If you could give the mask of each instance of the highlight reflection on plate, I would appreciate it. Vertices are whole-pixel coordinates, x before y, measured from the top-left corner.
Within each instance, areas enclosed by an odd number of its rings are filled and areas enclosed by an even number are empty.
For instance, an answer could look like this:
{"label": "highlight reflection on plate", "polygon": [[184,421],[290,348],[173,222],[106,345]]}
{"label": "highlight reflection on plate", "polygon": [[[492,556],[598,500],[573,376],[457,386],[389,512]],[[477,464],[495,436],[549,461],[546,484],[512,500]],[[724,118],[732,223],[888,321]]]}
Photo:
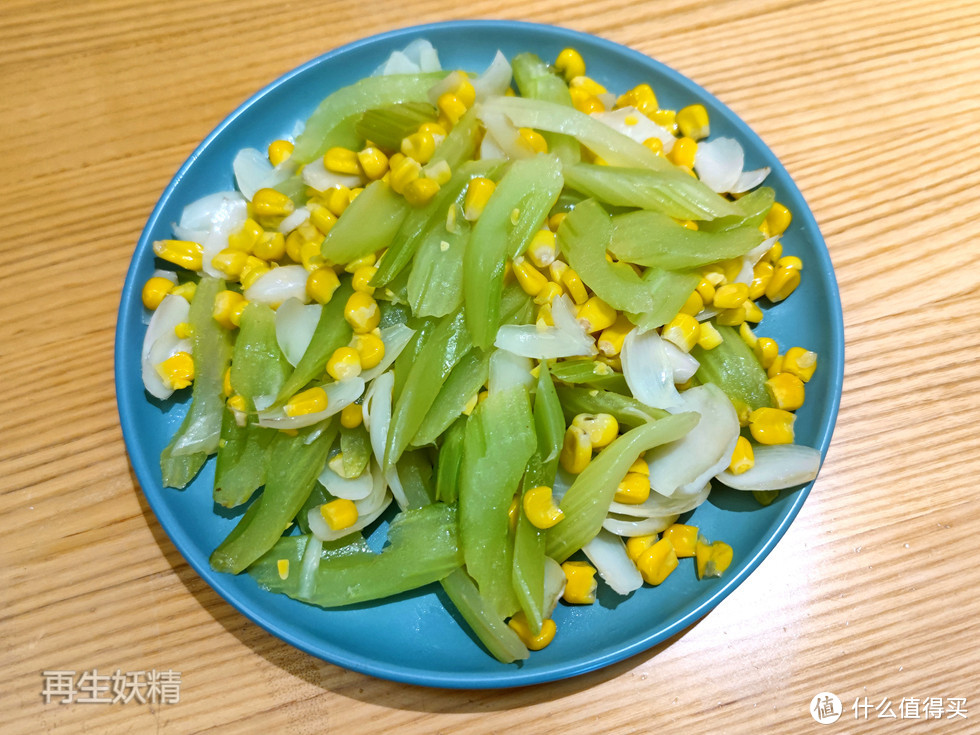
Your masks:
{"label": "highlight reflection on plate", "polygon": [[233,188],[232,158],[243,146],[264,149],[270,140],[290,135],[296,121],[305,119],[326,94],[370,74],[390,53],[421,37],[433,42],[445,68],[484,69],[499,48],[508,56],[531,50],[547,61],[568,45],[577,48],[586,60],[589,75],[613,91],[623,91],[645,81],[653,85],[662,107],[675,109],[698,101],[707,106],[713,135],[737,138],[746,150],[746,170],[768,165],[773,170],[766,182],[795,215],[783,241],[785,253],[799,255],[807,265],[802,284],[790,299],[768,313],[758,332],[786,345],[800,344],[819,353],[820,364],[796,423],[797,442],[827,451],[838,408],[843,368],[843,330],[839,296],[829,256],[810,211],[784,168],[756,135],[727,108],[687,78],[637,52],[593,36],[554,27],[506,21],[458,21],[399,30],[362,40],[328,53],[283,76],[248,100],[211,133],[179,170],[157,204],[140,239],[123,290],[116,335],[116,388],[123,432],[134,470],[152,509],[172,541],[199,575],[218,593],[250,619],[293,646],[345,668],[388,679],[429,686],[477,688],[518,686],[555,680],[594,670],[650,648],[694,623],[737,587],[773,548],[801,508],[811,486],[784,493],[770,507],[759,507],[750,495],[720,488],[689,517],[709,538],[726,540],[735,550],[735,561],[722,578],[698,581],[688,559],[659,588],[644,587],[625,599],[605,593],[594,606],[559,606],[554,616],[559,630],[553,643],[520,665],[497,663],[455,618],[441,589],[434,585],[387,602],[333,610],[315,608],[259,589],[250,577],[213,573],[207,557],[238,520],[232,513],[215,514],[212,501],[213,459],[187,489],[180,491],[161,487],[158,456],[184,414],[185,405],[149,400],[140,380],[139,356],[144,330],[139,290],[153,269],[152,240],[167,238],[183,207],[207,193]]}

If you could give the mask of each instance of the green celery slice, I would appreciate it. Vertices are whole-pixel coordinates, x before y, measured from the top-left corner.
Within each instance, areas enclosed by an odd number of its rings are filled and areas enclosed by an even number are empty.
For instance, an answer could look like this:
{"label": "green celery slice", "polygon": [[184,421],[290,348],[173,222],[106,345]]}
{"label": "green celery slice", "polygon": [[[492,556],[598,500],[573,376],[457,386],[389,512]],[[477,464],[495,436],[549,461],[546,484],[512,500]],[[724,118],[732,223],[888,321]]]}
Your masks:
{"label": "green celery slice", "polygon": [[591,414],[606,413],[612,415],[622,426],[637,427],[668,415],[667,411],[647,406],[630,396],[611,391],[580,388],[560,384],[556,388],[566,420],[570,422],[577,415],[583,413]]}
{"label": "green celery slice", "polygon": [[650,209],[678,219],[710,220],[730,215],[743,216],[736,204],[725,199],[698,180],[675,168],[660,170],[578,163],[565,168],[564,172],[566,184],[577,191],[612,205]]}
{"label": "green celery slice", "polygon": [[411,207],[404,198],[393,191],[385,181],[378,180],[371,183],[350,203],[321,243],[321,251],[326,262],[334,264],[345,264],[387,247],[397,234]]}
{"label": "green celery slice", "polygon": [[230,378],[233,390],[244,398],[248,407],[254,410],[254,398],[260,396],[277,396],[292,368],[279,347],[276,335],[275,312],[268,306],[253,302],[248,304],[242,314],[239,332],[234,347]]}
{"label": "green celery slice", "polygon": [[709,351],[697,346],[690,353],[700,364],[694,378],[700,383],[712,383],[719,387],[732,401],[738,413],[742,415],[748,410],[771,406],[771,399],[765,384],[767,375],[753,351],[732,327],[717,324],[716,328],[723,339],[722,343]]}
{"label": "green celery slice", "polygon": [[[313,536],[307,531],[300,535],[283,537],[265,554],[248,567],[247,572],[261,588],[271,592],[287,594],[295,598],[299,593],[301,577],[300,568],[308,545]],[[370,549],[359,531],[337,540],[322,543],[320,558],[322,560],[362,554],[371,554]],[[285,581],[279,576],[278,561],[285,558],[289,563],[289,570]]]}
{"label": "green celery slice", "polygon": [[367,467],[371,457],[370,437],[363,423],[354,428],[340,427],[340,449],[343,455],[343,467],[345,475],[352,477],[360,476]]}
{"label": "green celery slice", "polygon": [[453,233],[447,230],[444,223],[437,223],[426,235],[415,254],[407,285],[408,299],[415,315],[441,317],[457,310],[463,302],[463,257],[471,232],[471,224],[460,216],[455,225]]}
{"label": "green celery slice", "polygon": [[575,384],[583,384],[595,388],[601,388],[625,394],[630,392],[624,376],[603,363],[590,359],[568,360],[553,363],[550,368],[553,378],[564,383]]}
{"label": "green celery slice", "polygon": [[355,132],[360,139],[371,142],[387,151],[399,151],[402,139],[416,132],[423,123],[435,121],[439,115],[436,109],[430,102],[405,102],[368,110],[362,114],[354,126]]}
{"label": "green celery slice", "polygon": [[429,88],[445,76],[445,72],[369,77],[335,91],[323,100],[307,120],[303,131],[297,138],[290,160],[295,164],[306,164],[323,155],[332,146],[358,147],[361,142],[354,130],[355,123],[359,116],[368,110],[398,103],[427,101]]}
{"label": "green celery slice", "polygon": [[642,332],[662,326],[675,316],[684,305],[699,282],[701,277],[697,271],[671,271],[658,268],[648,268],[641,279],[648,285],[656,300],[648,311],[639,313],[628,312],[627,316]]}
{"label": "green celery slice", "polygon": [[699,223],[699,230],[706,232],[717,232],[742,227],[758,228],[766,218],[775,200],[775,191],[769,187],[760,187],[741,197],[734,202],[739,211],[738,215],[723,217],[709,222]]}
{"label": "green celery slice", "polygon": [[511,615],[519,606],[512,584],[512,567],[513,549],[510,541],[508,510],[528,461],[537,446],[532,416],[526,389],[516,386],[510,389],[492,394],[476,408],[467,422],[459,487],[460,531],[466,568],[477,584],[482,595],[501,618]]}
{"label": "green celery slice", "polygon": [[462,459],[463,443],[467,418],[463,416],[456,420],[445,433],[442,444],[438,453],[436,469],[435,498],[437,502],[456,503],[458,496],[458,483]]}
{"label": "green celery slice", "polygon": [[620,481],[641,453],[660,445],[679,439],[698,423],[699,415],[693,412],[686,412],[665,417],[633,429],[622,435],[601,451],[575,480],[562,498],[560,505],[565,517],[548,531],[547,554],[561,563],[595,537],[601,528]]}
{"label": "green celery slice", "polygon": [[320,432],[321,427],[315,426],[301,431],[295,436],[279,433],[270,446],[265,488],[261,495],[254,501],[231,534],[215,549],[210,558],[211,567],[216,571],[237,574],[273,547],[309,496],[327,458],[335,434],[325,430],[308,442],[313,432]]}
{"label": "green celery slice", "polygon": [[643,266],[654,266],[665,269],[676,270],[694,268],[743,255],[762,242],[763,236],[757,227],[743,226],[717,232],[697,231],[689,230],[666,215],[648,210],[641,210],[615,216],[613,220],[612,236],[608,248],[616,258]]}
{"label": "green celery slice", "polygon": [[476,223],[464,255],[463,281],[466,322],[475,345],[486,350],[492,345],[500,322],[500,301],[506,259],[518,256],[525,250],[532,237],[541,227],[562,188],[561,164],[556,157],[541,155],[532,158],[515,161],[501,179]]}
{"label": "green celery slice", "polygon": [[249,499],[254,492],[265,483],[269,447],[277,434],[277,430],[260,427],[254,422],[240,428],[232,411],[224,411],[221,436],[216,458],[213,491],[214,502],[224,507],[236,507]]}
{"label": "green celery slice", "polygon": [[198,284],[190,308],[188,317],[192,332],[192,350],[195,372],[191,403],[181,425],[161,454],[161,472],[164,486],[183,488],[190,482],[203,465],[209,455],[216,451],[220,438],[223,415],[225,411],[222,393],[224,374],[228,367],[232,351],[230,335],[211,316],[216,295],[226,287],[223,280],[203,276]]}
{"label": "green celery slice", "polygon": [[[537,56],[531,53],[523,53],[515,56],[511,62],[514,80],[522,97],[546,101],[570,108],[574,108],[568,86],[554,71]],[[580,145],[574,137],[545,130],[543,134],[548,145],[548,151],[558,156],[563,164],[577,163],[581,158]]]}
{"label": "green celery slice", "polygon": [[471,578],[461,569],[456,569],[441,581],[442,587],[451,601],[477,637],[495,658],[503,663],[509,663],[529,658],[529,652],[518,636],[504,621],[484,598]]}
{"label": "green celery slice", "polygon": [[477,349],[472,349],[464,356],[449,374],[411,442],[415,446],[434,445],[441,434],[462,414],[467,404],[486,383],[489,375],[489,366],[490,352]]}

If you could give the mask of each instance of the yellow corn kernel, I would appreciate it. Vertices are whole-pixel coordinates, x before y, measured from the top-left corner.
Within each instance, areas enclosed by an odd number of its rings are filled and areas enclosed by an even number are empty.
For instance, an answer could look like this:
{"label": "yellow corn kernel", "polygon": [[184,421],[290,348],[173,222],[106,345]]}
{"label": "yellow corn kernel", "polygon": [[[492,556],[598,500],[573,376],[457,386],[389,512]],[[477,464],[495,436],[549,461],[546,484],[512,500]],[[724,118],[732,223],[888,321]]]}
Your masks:
{"label": "yellow corn kernel", "polygon": [[231,382],[231,370],[230,367],[225,370],[222,381],[222,395],[227,398],[233,395],[234,391]]}
{"label": "yellow corn kernel", "polygon": [[294,144],[287,140],[279,139],[271,142],[268,147],[267,152],[270,163],[275,167],[290,157],[294,149]]}
{"label": "yellow corn kernel", "polygon": [[568,214],[565,212],[559,212],[549,216],[547,224],[549,229],[553,232],[557,232],[558,229],[561,223]]}
{"label": "yellow corn kernel", "polygon": [[761,260],[753,267],[753,279],[748,288],[748,298],[756,300],[765,295],[765,292],[773,276],[774,268],[772,264],[765,260]]}
{"label": "yellow corn kernel", "polygon": [[634,563],[659,540],[658,535],[656,533],[631,537],[626,540],[626,548],[628,556]]}
{"label": "yellow corn kernel", "polygon": [[802,271],[803,267],[803,262],[798,256],[784,256],[779,258],[776,264],[776,268],[793,268]]}
{"label": "yellow corn kernel", "polygon": [[328,171],[339,174],[350,175],[360,175],[361,171],[357,153],[349,149],[335,146],[327,150],[323,157],[324,166]]}
{"label": "yellow corn kernel", "polygon": [[562,283],[562,277],[569,268],[569,266],[564,261],[557,259],[548,266],[549,279],[557,283]]}
{"label": "yellow corn kernel", "polygon": [[293,201],[287,196],[271,188],[262,188],[255,192],[251,202],[253,210],[258,217],[285,217],[292,213],[295,208]]}
{"label": "yellow corn kernel", "polygon": [[401,142],[400,150],[402,154],[415,160],[422,164],[428,163],[435,151],[436,144],[433,135],[427,131],[422,132],[417,132],[405,137]]}
{"label": "yellow corn kernel", "polygon": [[619,314],[613,324],[602,331],[597,341],[597,347],[601,354],[611,357],[620,354],[626,335],[633,329],[633,325],[625,315]]}
{"label": "yellow corn kernel", "polygon": [[148,279],[144,285],[141,292],[141,298],[144,305],[147,309],[155,310],[166,296],[175,288],[176,284],[172,281],[164,277],[155,276]]}
{"label": "yellow corn kernel", "polygon": [[383,340],[376,334],[369,332],[367,333],[354,335],[351,345],[357,352],[362,368],[366,370],[376,367],[384,357],[385,351],[385,346]]}
{"label": "yellow corn kernel", "polygon": [[[786,370],[766,380],[765,385],[773,403],[774,407],[788,411],[795,411],[803,405],[805,397],[805,390],[803,381],[796,375]],[[786,363],[784,357],[784,369]]]}
{"label": "yellow corn kernel", "polygon": [[342,426],[346,428],[351,429],[358,427],[363,423],[363,409],[361,405],[356,403],[352,403],[341,409],[340,421]]}
{"label": "yellow corn kernel", "polygon": [[786,267],[777,267],[772,278],[765,291],[766,298],[775,303],[779,302],[787,298],[799,285],[801,278],[799,269]]}
{"label": "yellow corn kernel", "polygon": [[165,383],[175,390],[179,390],[188,386],[193,382],[195,374],[193,359],[188,352],[179,351],[155,367],[158,373]]}
{"label": "yellow corn kernel", "polygon": [[704,304],[702,297],[695,289],[685,302],[684,306],[680,308],[680,313],[686,314],[691,316],[695,316],[703,310]]}
{"label": "yellow corn kernel", "polygon": [[188,281],[175,287],[171,292],[174,295],[180,296],[189,302],[191,302],[196,292],[197,284],[192,281]]}
{"label": "yellow corn kernel", "polygon": [[373,146],[368,146],[357,153],[357,160],[365,176],[371,180],[376,180],[382,178],[388,171],[389,165],[387,156],[379,149]]}
{"label": "yellow corn kernel", "polygon": [[698,527],[675,523],[673,524],[663,532],[663,538],[669,541],[673,547],[675,553],[678,558],[688,558],[695,557],[698,538]]}
{"label": "yellow corn kernel", "polygon": [[540,305],[535,318],[535,324],[540,327],[554,326],[553,314],[552,313],[551,303],[545,303]]}
{"label": "yellow corn kernel", "polygon": [[[244,414],[247,410],[247,406],[244,397],[237,394],[229,396],[226,402],[227,407],[235,414]],[[244,419],[244,415],[240,418]]]}
{"label": "yellow corn kernel", "polygon": [[533,526],[540,529],[547,529],[561,521],[564,516],[563,511],[555,504],[551,488],[546,486],[538,486],[523,492],[522,505],[524,513]]}
{"label": "yellow corn kernel", "polygon": [[748,297],[748,286],[743,283],[728,283],[717,288],[713,301],[713,307],[720,309],[733,309],[742,305]]}
{"label": "yellow corn kernel", "polygon": [[224,328],[230,330],[239,326],[241,315],[248,303],[246,299],[238,292],[227,290],[223,290],[216,295],[212,313],[213,318]]}
{"label": "yellow corn kernel", "polygon": [[695,290],[701,296],[704,306],[712,305],[715,292],[715,287],[713,283],[706,278],[702,278]]}
{"label": "yellow corn kernel", "polygon": [[353,274],[359,269],[365,267],[370,267],[375,265],[377,261],[377,257],[373,252],[350,261],[344,266],[344,270],[349,273]]}
{"label": "yellow corn kernel", "polygon": [[465,220],[472,221],[477,220],[484,209],[495,189],[496,185],[493,181],[485,177],[475,177],[469,181],[464,199],[463,211]]}
{"label": "yellow corn kernel", "polygon": [[[589,114],[605,111],[605,106],[599,98],[583,89],[579,88],[571,88],[569,91],[575,109],[584,114]],[[594,163],[601,163],[600,159],[597,157]]]}
{"label": "yellow corn kernel", "polygon": [[256,257],[268,261],[276,261],[282,258],[286,252],[284,235],[279,232],[265,232],[260,237],[254,246],[254,253]]}
{"label": "yellow corn kernel", "polygon": [[585,63],[580,53],[576,50],[570,47],[562,50],[558,55],[554,63],[554,68],[558,72],[569,82],[576,77],[584,76],[586,72],[586,68]]}
{"label": "yellow corn kernel", "polygon": [[783,372],[784,357],[781,355],[777,355],[773,360],[770,366],[766,369],[768,378],[770,378]]}
{"label": "yellow corn kernel", "polygon": [[740,436],[737,441],[736,446],[733,452],[728,469],[732,474],[736,475],[741,474],[750,469],[754,464],[754,452],[751,444],[746,437]]}
{"label": "yellow corn kernel", "polygon": [[322,253],[322,248],[319,240],[312,240],[302,243],[300,250],[300,262],[307,271],[312,272],[326,265]]}
{"label": "yellow corn kernel", "polygon": [[811,379],[817,367],[817,354],[813,352],[800,347],[791,347],[785,352],[782,368],[783,371],[794,375],[805,383]]}
{"label": "yellow corn kernel", "polygon": [[614,497],[615,502],[627,504],[637,504],[645,502],[649,497],[651,488],[650,487],[649,476],[638,473],[628,472],[620,482]]}
{"label": "yellow corn kernel", "polygon": [[507,621],[507,625],[514,631],[529,650],[536,651],[544,648],[551,643],[556,633],[556,625],[552,619],[545,619],[542,624],[541,630],[538,634],[533,633],[523,611],[517,613]]}
{"label": "yellow corn kernel", "polygon": [[685,166],[689,168],[693,168],[697,147],[696,141],[688,137],[680,137],[674,144],[667,156],[676,166]]}
{"label": "yellow corn kernel", "polygon": [[790,224],[792,220],[792,215],[789,209],[778,202],[774,202],[769,212],[766,217],[765,222],[769,231],[769,236],[778,236],[783,234]]}
{"label": "yellow corn kernel", "polygon": [[706,350],[710,350],[720,345],[723,341],[722,336],[709,320],[700,324],[700,329],[697,343],[699,347]]}
{"label": "yellow corn kernel", "polygon": [[696,566],[699,579],[710,577],[719,577],[731,564],[733,557],[733,549],[727,544],[720,541],[710,543],[703,537],[699,537],[696,550]]}
{"label": "yellow corn kernel", "polygon": [[371,281],[378,269],[373,266],[361,266],[353,272],[351,284],[354,290],[373,295],[375,287],[370,285]]}
{"label": "yellow corn kernel", "polygon": [[590,334],[601,331],[613,325],[618,317],[618,312],[597,296],[593,296],[577,309],[576,318],[585,324],[586,331]]}
{"label": "yellow corn kernel", "polygon": [[650,85],[644,83],[636,86],[617,98],[616,107],[627,107],[631,106],[648,116],[652,115],[658,110],[659,106],[654,91]]}
{"label": "yellow corn kernel", "polygon": [[689,314],[679,313],[662,328],[662,338],[672,343],[684,352],[689,352],[699,341],[701,330],[701,326],[697,319]]}
{"label": "yellow corn kernel", "polygon": [[682,135],[693,140],[698,141],[707,137],[710,133],[709,117],[707,111],[703,105],[699,104],[694,104],[683,108],[676,113],[676,122]]}
{"label": "yellow corn kernel", "polygon": [[592,445],[588,432],[579,427],[572,425],[567,428],[564,438],[563,445],[560,455],[560,463],[566,471],[572,474],[579,474],[588,466],[592,456]]}
{"label": "yellow corn kernel", "polygon": [[285,237],[285,248],[286,256],[293,261],[298,263],[301,259],[300,252],[302,245],[306,240],[297,227]]}
{"label": "yellow corn kernel", "polygon": [[757,343],[758,339],[748,324],[744,323],[739,326],[739,336],[748,346],[754,350]]}
{"label": "yellow corn kernel", "polygon": [[628,472],[641,474],[649,477],[649,466],[645,459],[643,454],[641,454],[628,469]]}
{"label": "yellow corn kernel", "polygon": [[597,583],[595,577],[597,570],[588,563],[579,561],[566,561],[561,565],[566,581],[562,597],[567,603],[582,605],[592,604],[596,601]]}
{"label": "yellow corn kernel", "polygon": [[425,173],[426,177],[434,181],[441,186],[449,182],[452,176],[452,171],[448,162],[444,160],[440,160],[436,162],[428,164],[425,168]]}
{"label": "yellow corn kernel", "polygon": [[323,519],[333,532],[352,527],[358,521],[358,512],[356,506],[353,501],[345,498],[338,498],[320,506],[320,512]]}
{"label": "yellow corn kernel", "polygon": [[438,192],[440,188],[439,184],[433,179],[419,177],[408,183],[403,192],[405,198],[412,206],[419,207],[429,203]]}
{"label": "yellow corn kernel", "polygon": [[361,292],[354,292],[348,299],[344,311],[345,318],[352,327],[355,333],[361,334],[369,332],[379,325],[380,319],[380,311],[376,302],[371,295]]}
{"label": "yellow corn kernel", "polygon": [[361,373],[362,367],[357,350],[351,347],[341,347],[336,349],[328,360],[326,368],[328,374],[336,380],[342,380],[356,377]]}
{"label": "yellow corn kernel", "polygon": [[608,90],[602,85],[590,77],[583,75],[579,75],[569,80],[569,87],[582,89],[590,94],[598,96],[598,95],[607,93]]}
{"label": "yellow corn kernel", "polygon": [[232,249],[248,253],[252,253],[254,247],[263,233],[263,228],[253,218],[248,218],[242,227],[239,231],[230,235],[228,239],[228,246]]}
{"label": "yellow corn kernel", "polygon": [[332,268],[326,267],[321,267],[312,271],[307,279],[306,288],[307,293],[312,299],[321,304],[327,304],[340,284],[339,279],[337,275]]}
{"label": "yellow corn kernel", "polygon": [[285,580],[288,578],[290,566],[290,560],[286,558],[282,558],[277,560],[277,573],[281,580]]}
{"label": "yellow corn kernel", "polygon": [[439,96],[437,103],[437,107],[441,113],[451,125],[455,125],[465,113],[467,109],[466,105],[460,97],[450,92],[446,92]]}
{"label": "yellow corn kernel", "polygon": [[519,128],[519,133],[521,137],[535,153],[547,154],[548,150],[547,142],[541,134],[530,128]]}
{"label": "yellow corn kernel", "polygon": [[349,205],[351,198],[351,192],[349,188],[343,185],[339,185],[329,189],[322,194],[319,198],[322,203],[334,216],[339,218]]}
{"label": "yellow corn kernel", "polygon": [[775,241],[773,244],[763,257],[770,262],[774,264],[778,262],[782,257],[782,253],[783,249],[781,241]]}
{"label": "yellow corn kernel", "polygon": [[[555,271],[551,270],[552,279],[559,280],[577,305],[584,305],[589,299],[587,290],[584,283],[576,272],[565,264],[561,262],[561,266],[557,269],[560,274],[558,279],[555,279],[554,275]],[[561,261],[556,261],[553,266]]]}
{"label": "yellow corn kernel", "polygon": [[663,155],[663,142],[656,136],[645,139],[642,144],[656,155]]}
{"label": "yellow corn kernel", "polygon": [[572,425],[579,428],[588,433],[590,442],[593,449],[598,449],[606,446],[617,438],[619,431],[619,423],[612,415],[604,413],[594,414],[587,414],[583,413],[577,415],[573,418]]}
{"label": "yellow corn kernel", "polygon": [[741,306],[731,309],[726,309],[719,312],[715,318],[716,323],[719,325],[735,327],[742,325],[746,320],[745,310]]}
{"label": "yellow corn kernel", "polygon": [[318,206],[313,209],[310,215],[309,221],[319,232],[325,235],[331,230],[337,221],[337,217],[325,206]]}
{"label": "yellow corn kernel", "polygon": [[[743,264],[741,257],[737,257],[722,261],[713,267],[720,270],[723,275],[723,279],[721,285],[734,282],[740,273]],[[716,288],[719,286],[716,283]]]}
{"label": "yellow corn kernel", "polygon": [[180,339],[188,339],[192,336],[193,332],[191,325],[187,322],[180,322],[174,327],[175,335]]}
{"label": "yellow corn kernel", "polygon": [[211,265],[218,270],[228,279],[233,280],[237,280],[240,276],[250,255],[244,252],[228,248],[221,251],[212,258]]}
{"label": "yellow corn kernel", "polygon": [[637,567],[646,583],[653,585],[660,585],[678,565],[678,559],[675,551],[670,541],[663,538],[654,544],[635,561]]}
{"label": "yellow corn kernel", "polygon": [[522,289],[529,295],[534,296],[538,295],[541,291],[548,283],[548,279],[530,263],[520,256],[512,262],[512,268],[518,283]]}
{"label": "yellow corn kernel", "polygon": [[775,340],[767,337],[759,337],[757,340],[753,350],[762,367],[766,370],[772,365],[778,354],[779,347]]}
{"label": "yellow corn kernel", "polygon": [[678,126],[676,122],[676,111],[671,110],[657,109],[650,116],[654,123],[655,123],[669,132],[676,135],[678,131]]}
{"label": "yellow corn kernel", "polygon": [[183,240],[158,240],[153,243],[154,254],[164,260],[193,271],[198,271],[202,269],[203,247],[200,243]]}
{"label": "yellow corn kernel", "polygon": [[763,313],[754,301],[750,299],[746,299],[739,308],[741,311],[745,321],[756,323],[760,322],[763,317]]}
{"label": "yellow corn kernel", "polygon": [[527,257],[537,268],[544,268],[550,265],[554,261],[557,254],[556,239],[554,233],[547,229],[543,229],[535,233],[527,250]]}
{"label": "yellow corn kernel", "polygon": [[283,408],[287,416],[292,417],[318,413],[325,410],[328,406],[328,397],[324,389],[320,387],[315,387],[296,394],[289,399]]}
{"label": "yellow corn kernel", "polygon": [[753,438],[761,444],[769,445],[788,444],[794,443],[794,424],[797,417],[788,411],[776,408],[763,407],[751,411],[749,418],[749,428]]}

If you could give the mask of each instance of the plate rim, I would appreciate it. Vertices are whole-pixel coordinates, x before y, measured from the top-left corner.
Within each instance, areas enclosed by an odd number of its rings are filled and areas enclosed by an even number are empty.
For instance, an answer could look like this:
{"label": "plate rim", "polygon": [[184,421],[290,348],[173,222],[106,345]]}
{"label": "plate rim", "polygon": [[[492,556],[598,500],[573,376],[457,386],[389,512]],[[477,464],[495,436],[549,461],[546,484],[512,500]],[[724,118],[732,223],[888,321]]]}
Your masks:
{"label": "plate rim", "polygon": [[839,289],[828,249],[810,207],[782,162],[747,123],[719,99],[688,77],[644,53],[599,36],[554,25],[508,20],[453,20],[397,28],[344,44],[328,51],[277,77],[245,100],[228,115],[195,147],[160,195],[141,232],[130,261],[120,299],[114,341],[114,387],[121,428],[129,460],[144,497],[171,543],[208,586],[241,614],[289,645],[337,666],[395,682],[454,689],[507,688],[556,681],[597,670],[644,652],[681,632],[706,615],[740,585],[773,550],[798,515],[816,480],[809,482],[793,496],[777,526],[736,574],[724,579],[718,589],[674,621],[653,626],[646,635],[599,656],[529,671],[516,668],[493,672],[467,673],[438,673],[355,655],[333,645],[315,646],[287,631],[279,622],[243,603],[229,586],[225,585],[205,560],[185,552],[184,532],[146,484],[157,491],[154,475],[138,450],[133,404],[119,386],[134,378],[122,368],[131,356],[120,354],[127,326],[138,316],[139,308],[127,307],[137,297],[136,274],[141,253],[148,247],[148,235],[158,224],[165,206],[197,159],[231,124],[280,85],[326,62],[365,46],[423,37],[426,33],[451,29],[463,32],[520,29],[571,44],[584,42],[616,55],[624,55],[697,95],[697,100],[721,110],[741,140],[750,140],[770,157],[774,170],[781,170],[798,205],[794,207],[794,219],[803,224],[816,249],[830,293],[830,341],[839,355],[831,364],[824,360],[820,367],[831,370],[828,389],[831,399],[826,421],[816,436],[822,467],[836,425],[841,398],[845,347],[842,308]]}

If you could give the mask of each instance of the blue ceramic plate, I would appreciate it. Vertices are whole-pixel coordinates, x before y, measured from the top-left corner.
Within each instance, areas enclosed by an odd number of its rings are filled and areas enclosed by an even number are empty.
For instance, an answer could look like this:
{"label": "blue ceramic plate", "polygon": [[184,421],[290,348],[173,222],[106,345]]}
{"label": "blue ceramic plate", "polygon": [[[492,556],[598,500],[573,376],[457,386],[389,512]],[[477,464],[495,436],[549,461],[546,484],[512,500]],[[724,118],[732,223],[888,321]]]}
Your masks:
{"label": "blue ceramic plate", "polygon": [[587,62],[589,74],[611,90],[623,91],[645,81],[652,84],[663,107],[676,108],[699,101],[708,108],[713,136],[735,136],[746,148],[746,169],[771,166],[768,182],[795,216],[783,240],[785,252],[801,256],[806,266],[802,285],[790,299],[767,315],[759,331],[786,345],[799,344],[819,352],[821,362],[797,421],[797,442],[827,450],[838,409],[843,367],[843,332],[840,302],[830,259],[810,210],[782,165],[745,123],[703,89],[676,72],[638,52],[592,36],[560,28],[513,22],[445,22],[391,32],[336,49],[285,75],[249,99],[210,134],[183,165],[158,202],[139,241],[122,294],[116,338],[116,386],[123,433],[138,480],[159,521],[183,556],[210,586],[251,620],[298,648],[340,666],[382,678],[431,686],[470,688],[509,687],[561,679],[603,667],[647,649],[693,624],[740,584],[772,549],[802,507],[810,486],[784,493],[770,507],[759,507],[750,494],[718,489],[688,522],[701,527],[709,538],[724,538],[735,548],[735,561],[723,578],[698,581],[689,559],[658,588],[645,587],[623,601],[602,595],[598,604],[587,607],[559,607],[555,615],[559,633],[552,644],[522,664],[502,665],[490,657],[449,611],[442,591],[435,585],[388,602],[327,611],[260,590],[249,577],[214,573],[208,566],[208,555],[233,527],[238,517],[216,513],[212,501],[213,459],[185,491],[162,488],[158,456],[183,416],[185,404],[150,400],[141,385],[139,356],[144,330],[139,290],[154,268],[151,242],[168,237],[184,206],[208,193],[233,188],[232,159],[243,146],[263,149],[273,139],[289,135],[296,120],[305,119],[325,95],[370,74],[392,52],[416,38],[428,38],[438,50],[444,67],[483,70],[499,48],[509,57],[528,50],[549,61],[565,46],[577,47]]}

